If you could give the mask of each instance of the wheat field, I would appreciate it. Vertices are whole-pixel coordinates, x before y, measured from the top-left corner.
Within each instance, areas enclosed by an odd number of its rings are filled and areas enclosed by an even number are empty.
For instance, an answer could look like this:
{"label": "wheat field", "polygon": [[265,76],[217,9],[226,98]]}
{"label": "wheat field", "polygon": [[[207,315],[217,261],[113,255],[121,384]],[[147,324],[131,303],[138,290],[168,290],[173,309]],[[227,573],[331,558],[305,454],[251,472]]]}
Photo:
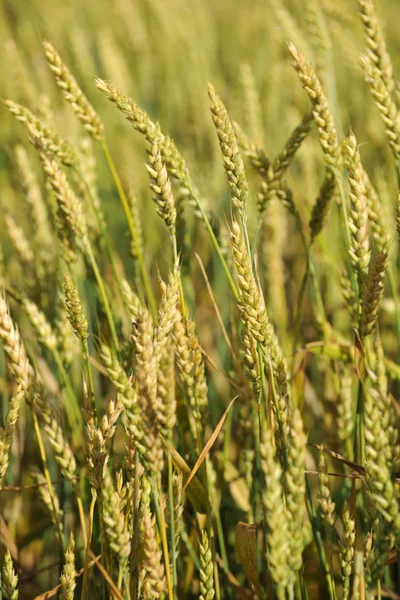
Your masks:
{"label": "wheat field", "polygon": [[400,152],[399,3],[380,0],[256,0],[252,1],[136,0],[58,2],[0,0],[0,45],[2,53],[0,149],[0,599],[234,600],[400,599],[400,287]]}

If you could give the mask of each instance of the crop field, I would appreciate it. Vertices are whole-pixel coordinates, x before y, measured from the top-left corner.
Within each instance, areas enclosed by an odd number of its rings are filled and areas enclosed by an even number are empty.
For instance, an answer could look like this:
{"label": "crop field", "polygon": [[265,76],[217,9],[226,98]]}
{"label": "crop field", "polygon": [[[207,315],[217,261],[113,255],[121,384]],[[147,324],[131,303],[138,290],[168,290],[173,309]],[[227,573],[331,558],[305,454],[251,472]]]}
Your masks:
{"label": "crop field", "polygon": [[400,3],[394,0],[168,0],[0,1],[0,599],[123,600],[345,600],[400,599]]}

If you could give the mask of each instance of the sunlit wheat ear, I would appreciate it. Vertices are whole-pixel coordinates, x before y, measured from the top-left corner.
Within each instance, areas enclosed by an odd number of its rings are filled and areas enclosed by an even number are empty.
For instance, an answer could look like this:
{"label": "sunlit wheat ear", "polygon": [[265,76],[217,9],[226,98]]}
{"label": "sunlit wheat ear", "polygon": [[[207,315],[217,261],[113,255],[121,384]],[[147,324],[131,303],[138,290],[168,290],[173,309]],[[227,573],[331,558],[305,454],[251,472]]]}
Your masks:
{"label": "sunlit wheat ear", "polygon": [[3,295],[0,294],[0,339],[10,362],[11,368],[17,383],[22,390],[27,390],[29,386],[31,377],[32,370],[28,360],[25,348],[20,336],[19,330],[11,318],[7,302]]}
{"label": "sunlit wheat ear", "polygon": [[288,464],[285,474],[286,490],[286,504],[287,510],[290,515],[288,522],[290,552],[289,561],[292,567],[294,573],[298,572],[302,566],[303,536],[302,532],[304,507],[306,490],[305,471],[306,445],[307,441],[300,412],[296,409],[294,410],[290,420],[290,431],[288,437],[288,446],[287,450]]}
{"label": "sunlit wheat ear", "polygon": [[367,276],[370,258],[370,251],[368,227],[368,216],[366,192],[364,171],[363,170],[355,136],[351,134],[348,139],[346,147],[346,155],[345,160],[348,171],[350,205],[349,216],[350,242],[349,254],[354,267],[357,271],[361,289]]}
{"label": "sunlit wheat ear", "polygon": [[231,190],[232,202],[239,212],[243,219],[246,216],[245,209],[248,192],[248,186],[245,173],[244,166],[238,147],[235,134],[228,114],[224,105],[211,84],[208,84],[208,92],[211,103],[211,113],[218,138],[225,170]]}
{"label": "sunlit wheat ear", "polygon": [[393,92],[395,86],[393,76],[393,69],[391,61],[386,45],[380,24],[377,17],[373,1],[371,0],[359,0],[361,18],[363,22],[368,50],[368,55],[376,67],[385,86],[389,93]]}
{"label": "sunlit wheat ear", "polygon": [[53,353],[57,348],[57,338],[51,326],[43,312],[39,310],[38,306],[27,298],[23,298],[23,306],[26,313],[39,338],[40,342]]}
{"label": "sunlit wheat ear", "polygon": [[11,113],[15,116],[17,120],[24,124],[29,133],[33,131],[36,137],[40,138],[44,150],[55,157],[67,167],[73,167],[78,165],[79,161],[78,155],[71,145],[59,135],[43,124],[41,120],[26,108],[10,100],[6,100],[5,103]]}
{"label": "sunlit wheat ear", "polygon": [[322,448],[319,453],[318,470],[319,487],[317,499],[318,499],[318,511],[325,529],[331,530],[334,525],[336,519],[335,510],[335,504],[332,500],[330,486],[330,481],[327,472],[327,467],[323,450]]}
{"label": "sunlit wheat ear", "polygon": [[243,235],[237,222],[233,220],[231,228],[230,236],[238,282],[240,292],[238,304],[242,319],[257,342],[261,343],[266,350],[271,353],[274,359],[280,358],[281,352],[275,335],[253,274],[249,257]]}
{"label": "sunlit wheat ear", "polygon": [[208,388],[206,379],[204,362],[199,342],[195,332],[195,324],[190,318],[185,320],[179,313],[176,318],[174,333],[177,363],[181,378],[192,410],[196,425],[195,436],[202,438],[204,434],[204,429],[208,421]]}
{"label": "sunlit wheat ear", "polygon": [[[199,207],[200,201],[200,197],[199,192],[192,179],[185,161],[172,139],[166,135],[162,135],[158,142],[162,157],[170,174],[174,178],[179,189],[179,196],[187,200],[194,209],[197,217],[204,220],[204,213],[210,214],[206,199],[201,198],[201,208]],[[154,139],[156,126],[144,109],[140,107],[130,98],[112,84],[100,79],[96,79],[96,85],[99,90],[105,93],[107,98],[117,107],[131,124],[135,130],[145,136],[148,142],[152,143]]]}
{"label": "sunlit wheat ear", "polygon": [[340,564],[342,576],[343,594],[343,599],[345,600],[349,597],[350,589],[350,580],[353,568],[355,548],[355,520],[351,517],[348,505],[346,502],[343,508],[342,516],[343,528],[343,533],[340,542]]}
{"label": "sunlit wheat ear", "polygon": [[2,563],[2,591],[5,596],[8,600],[18,600],[19,596],[18,585],[18,576],[15,571],[13,564],[12,558],[9,550],[7,549],[4,555]]}
{"label": "sunlit wheat ear", "polygon": [[341,168],[341,157],[338,134],[334,122],[325,94],[309,60],[297,50],[293,43],[289,43],[289,51],[295,62],[294,66],[299,76],[300,80],[312,103],[314,118],[318,129],[319,137],[325,160],[328,169],[332,170],[337,174]]}
{"label": "sunlit wheat ear", "polygon": [[199,544],[200,554],[200,600],[211,600],[215,597],[214,580],[214,568],[211,547],[209,539],[205,530],[201,533],[201,540]]}
{"label": "sunlit wheat ear", "polygon": [[20,261],[25,268],[30,270],[34,270],[34,254],[31,245],[26,236],[23,229],[18,226],[14,218],[10,215],[6,213],[4,220],[8,235]]}
{"label": "sunlit wheat ear", "polygon": [[364,337],[371,334],[374,329],[377,319],[379,304],[383,294],[384,288],[384,279],[388,261],[388,254],[383,251],[378,253],[371,265],[365,287],[362,303],[361,326],[361,333]]}
{"label": "sunlit wheat ear", "polygon": [[332,171],[327,169],[326,171],[325,177],[316,201],[313,207],[309,224],[311,241],[313,241],[322,230],[326,223],[328,213],[336,187],[336,180]]}
{"label": "sunlit wheat ear", "polygon": [[77,337],[83,342],[85,342],[88,336],[88,322],[85,314],[82,305],[79,295],[79,293],[72,280],[69,276],[64,276],[64,286],[63,284],[65,303],[69,321]]}
{"label": "sunlit wheat ear", "polygon": [[157,362],[154,350],[153,329],[153,324],[150,314],[146,308],[140,314],[134,325],[132,340],[134,344],[136,365],[135,372],[135,385],[137,385],[138,395],[138,401],[141,411],[142,418],[143,444],[146,449],[146,466],[154,473],[158,473],[163,467],[163,447],[156,427],[157,417]]}
{"label": "sunlit wheat ear", "polygon": [[279,197],[279,191],[283,186],[283,179],[285,174],[292,162],[297,152],[311,130],[314,120],[314,116],[311,111],[303,118],[301,122],[293,131],[283,148],[269,165],[262,183],[262,193],[258,199],[257,205],[260,215],[263,216],[269,203],[276,197]]}
{"label": "sunlit wheat ear", "polygon": [[244,325],[241,334],[241,349],[240,353],[246,375],[254,388],[256,395],[259,393],[261,388],[260,383],[261,378],[260,369],[260,365],[257,352],[257,342],[251,333],[248,329],[248,326]]}
{"label": "sunlit wheat ear", "polygon": [[76,587],[76,577],[77,573],[75,569],[75,542],[73,534],[71,532],[69,539],[67,548],[65,554],[65,561],[62,573],[60,578],[61,586],[60,600],[74,600],[74,591]]}
{"label": "sunlit wheat ear", "polygon": [[353,410],[352,387],[352,378],[350,372],[343,368],[340,374],[340,391],[337,403],[337,410],[338,414],[337,419],[337,434],[343,445],[343,451],[344,451],[348,442],[351,438],[353,430]]}
{"label": "sunlit wheat ear", "polygon": [[144,557],[141,565],[144,571],[143,586],[145,597],[149,597],[158,598],[162,597],[166,589],[166,580],[164,564],[162,555],[157,538],[156,523],[155,516],[152,515],[150,507],[150,495],[151,491],[150,484],[147,478],[143,478],[143,492],[140,511],[141,515],[141,523],[143,539],[143,549]]}
{"label": "sunlit wheat ear", "polygon": [[381,73],[372,60],[367,54],[362,54],[360,59],[361,65],[364,71],[365,78],[370,90],[372,96],[377,106],[384,124],[389,143],[391,147],[394,157],[398,161],[400,158],[400,117],[398,109],[385,84],[381,77]]}
{"label": "sunlit wheat ear", "polygon": [[289,558],[290,554],[288,524],[283,495],[281,480],[282,473],[281,468],[275,457],[275,450],[271,430],[265,430],[260,446],[261,462],[262,473],[265,481],[265,487],[262,498],[265,514],[267,559],[271,576],[276,586],[278,598],[285,598],[285,592],[291,584],[291,571],[289,565]]}
{"label": "sunlit wheat ear", "polygon": [[160,129],[156,125],[155,135],[150,147],[147,152],[148,160],[146,167],[150,177],[150,188],[153,193],[153,199],[157,207],[157,213],[165,222],[173,239],[175,236],[176,212],[171,183],[169,179],[166,167],[161,155],[159,144],[161,137]]}
{"label": "sunlit wheat ear", "polygon": [[368,559],[367,566],[369,579],[373,582],[382,577],[391,547],[394,545],[400,526],[400,515],[398,502],[394,499],[395,491],[390,472],[390,463],[387,458],[391,453],[391,443],[388,430],[385,426],[389,419],[388,406],[382,403],[374,390],[366,386],[365,393],[365,453],[366,475],[365,483],[366,497],[366,514],[372,524],[378,519],[382,522],[375,534],[373,549]]}
{"label": "sunlit wheat ear", "polygon": [[106,448],[105,440],[102,434],[101,429],[97,428],[91,419],[86,425],[87,455],[88,475],[89,483],[95,490],[99,491],[102,489],[104,480],[106,476],[106,471],[109,460],[109,454]]}
{"label": "sunlit wheat ear", "polygon": [[22,401],[25,395],[25,391],[22,387],[17,387],[10,400],[4,422],[4,427],[0,429],[0,489],[1,491],[2,482],[9,464],[9,453],[12,443],[14,434],[16,427]]}
{"label": "sunlit wheat ear", "polygon": [[60,468],[62,475],[68,480],[74,481],[76,474],[76,461],[71,448],[65,437],[63,428],[58,417],[51,407],[47,394],[42,382],[37,374],[35,374],[32,407],[38,412],[39,418],[44,423],[44,429],[54,452],[55,458]]}
{"label": "sunlit wheat ear", "polygon": [[143,306],[138,295],[134,292],[128,281],[124,280],[122,282],[122,291],[124,298],[126,304],[128,309],[131,320],[133,322],[137,319],[140,313],[143,309]]}
{"label": "sunlit wheat ear", "polygon": [[125,569],[127,565],[131,550],[131,536],[125,514],[124,515],[123,505],[119,492],[114,490],[114,485],[109,477],[109,483],[103,487],[104,503],[104,509],[103,516],[110,544],[111,549],[115,555],[121,568]]}
{"label": "sunlit wheat ear", "polygon": [[376,191],[369,178],[368,174],[364,171],[365,194],[366,194],[368,213],[368,218],[371,226],[372,236],[378,250],[381,251],[391,243],[385,216],[381,202]]}
{"label": "sunlit wheat ear", "polygon": [[270,163],[270,162],[266,155],[264,150],[259,146],[245,133],[237,122],[233,121],[233,126],[237,142],[244,155],[248,158],[252,167],[262,176],[266,176]]}
{"label": "sunlit wheat ear", "polygon": [[43,45],[48,63],[53,72],[58,86],[61,90],[66,101],[71,104],[72,108],[90,136],[97,141],[102,141],[104,127],[100,119],[82,91],[74,78],[51,43],[44,41]]}

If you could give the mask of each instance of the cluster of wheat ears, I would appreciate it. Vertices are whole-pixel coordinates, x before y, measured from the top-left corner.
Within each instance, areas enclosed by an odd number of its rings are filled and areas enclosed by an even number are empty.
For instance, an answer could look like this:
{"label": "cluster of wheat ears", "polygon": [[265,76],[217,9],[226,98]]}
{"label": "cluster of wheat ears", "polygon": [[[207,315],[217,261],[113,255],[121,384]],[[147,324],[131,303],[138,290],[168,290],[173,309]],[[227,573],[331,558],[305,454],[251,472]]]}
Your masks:
{"label": "cluster of wheat ears", "polygon": [[[50,97],[32,92],[17,44],[9,37],[4,44],[15,75],[14,88],[26,102],[5,98],[2,119],[7,122],[7,166],[3,171],[0,315],[0,414],[0,485],[1,595],[10,600],[19,598],[214,599],[399,598],[400,499],[399,488],[400,454],[397,399],[400,389],[400,333],[399,260],[396,228],[400,232],[400,89],[372,0],[358,0],[365,49],[348,68],[364,77],[354,88],[359,110],[371,116],[371,126],[360,130],[369,152],[378,154],[381,171],[364,168],[352,121],[344,133],[337,124],[342,105],[335,92],[332,50],[340,19],[331,2],[305,1],[309,42],[297,22],[278,0],[268,2],[273,35],[281,37],[279,64],[290,68],[297,123],[287,138],[287,120],[270,126],[288,139],[279,152],[272,151],[269,130],[263,126],[263,98],[251,65],[241,67],[242,111],[236,121],[212,83],[208,84],[209,113],[202,116],[201,91],[193,74],[190,112],[178,102],[183,131],[197,146],[190,158],[202,157],[192,171],[157,113],[163,97],[147,111],[111,82],[114,68],[121,88],[130,63],[114,38],[104,42],[103,64],[109,65],[110,79],[95,79],[95,110],[55,46],[44,40],[42,51],[58,97],[53,112]],[[156,28],[166,16],[165,5],[118,0],[127,20],[141,11]],[[189,59],[200,65],[201,41],[190,40],[181,28]],[[121,121],[125,118],[148,146],[145,166],[143,145],[128,153],[135,136]],[[105,116],[111,111],[117,121],[111,141]],[[141,76],[142,87],[152,99],[151,82]],[[82,49],[87,41],[77,35],[74,43]],[[8,15],[10,32],[19,18]],[[163,62],[167,78],[177,77]],[[271,93],[266,111],[275,108]]]}

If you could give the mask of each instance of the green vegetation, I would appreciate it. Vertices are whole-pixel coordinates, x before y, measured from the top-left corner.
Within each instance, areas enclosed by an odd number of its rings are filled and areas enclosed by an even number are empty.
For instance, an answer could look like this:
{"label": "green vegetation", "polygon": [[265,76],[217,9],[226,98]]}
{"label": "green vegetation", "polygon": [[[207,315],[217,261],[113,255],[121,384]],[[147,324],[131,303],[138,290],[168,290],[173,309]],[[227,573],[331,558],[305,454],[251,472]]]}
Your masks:
{"label": "green vegetation", "polygon": [[0,243],[0,599],[93,598],[126,600],[179,599],[363,600],[400,597],[399,409],[400,379],[400,195],[400,81],[396,77],[400,4],[366,0],[307,0],[295,7],[285,0],[201,2],[126,0],[111,2],[20,3],[2,0],[0,10],[2,57],[0,143],[1,232]]}

